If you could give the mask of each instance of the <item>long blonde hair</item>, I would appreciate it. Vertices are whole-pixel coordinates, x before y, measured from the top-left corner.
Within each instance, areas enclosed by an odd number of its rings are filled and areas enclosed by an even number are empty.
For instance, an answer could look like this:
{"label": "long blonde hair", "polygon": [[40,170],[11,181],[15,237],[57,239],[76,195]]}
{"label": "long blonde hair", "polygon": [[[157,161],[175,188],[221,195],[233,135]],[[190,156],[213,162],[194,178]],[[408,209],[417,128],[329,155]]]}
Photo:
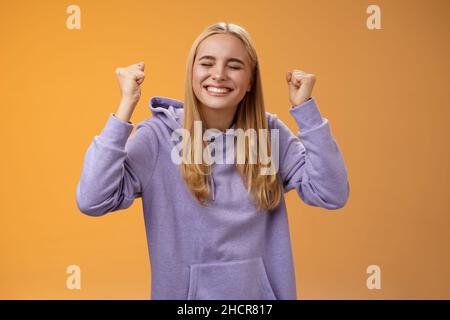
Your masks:
{"label": "long blonde hair", "polygon": [[[192,79],[193,67],[198,47],[203,40],[214,34],[232,34],[242,41],[252,62],[252,85],[250,90],[239,103],[235,117],[235,129],[255,129],[258,133],[260,128],[269,131],[266,117],[258,59],[256,52],[249,34],[245,29],[238,25],[230,23],[219,22],[208,27],[196,38],[190,50],[187,61],[186,68],[184,111],[184,128],[190,133],[190,137],[194,137],[194,121],[203,121],[199,108],[200,104],[193,90]],[[248,193],[252,195],[258,209],[272,210],[279,206],[283,192],[282,185],[278,174],[264,175],[258,174],[262,166],[260,160],[249,164],[249,151],[246,147],[244,164],[237,162],[236,166]],[[187,146],[187,142],[183,138],[182,161],[180,166],[181,174],[187,186],[202,206],[206,206],[205,201],[210,197],[211,189],[211,166],[203,162],[198,164],[188,161],[194,157],[194,149]],[[270,139],[265,139],[267,144],[267,152],[271,155],[271,148]],[[202,140],[203,149],[207,147],[206,142]],[[258,147],[260,144],[259,135],[257,139]]]}

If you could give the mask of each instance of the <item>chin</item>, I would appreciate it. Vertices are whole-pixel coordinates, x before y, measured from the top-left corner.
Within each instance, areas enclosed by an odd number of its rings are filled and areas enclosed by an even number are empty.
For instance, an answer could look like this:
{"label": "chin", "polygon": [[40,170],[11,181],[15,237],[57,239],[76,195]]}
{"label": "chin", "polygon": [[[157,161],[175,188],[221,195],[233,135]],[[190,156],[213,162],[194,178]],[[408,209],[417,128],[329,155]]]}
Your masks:
{"label": "chin", "polygon": [[222,109],[226,109],[231,107],[231,104],[218,101],[213,101],[207,100],[203,102],[204,107],[212,109],[216,109],[217,110]]}
{"label": "chin", "polygon": [[204,96],[201,102],[205,107],[213,109],[226,109],[232,107],[232,106],[238,104],[232,99],[222,97],[218,97]]}

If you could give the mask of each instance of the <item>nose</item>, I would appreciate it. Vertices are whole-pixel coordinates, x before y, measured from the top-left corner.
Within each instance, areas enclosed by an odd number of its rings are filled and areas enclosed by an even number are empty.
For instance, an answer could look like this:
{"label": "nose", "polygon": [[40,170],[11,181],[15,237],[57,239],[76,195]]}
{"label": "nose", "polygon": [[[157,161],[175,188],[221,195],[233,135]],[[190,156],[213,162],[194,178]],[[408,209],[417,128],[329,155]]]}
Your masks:
{"label": "nose", "polygon": [[217,65],[212,72],[212,79],[217,81],[220,80],[224,80],[226,77],[224,69],[226,69],[225,68],[219,65]]}

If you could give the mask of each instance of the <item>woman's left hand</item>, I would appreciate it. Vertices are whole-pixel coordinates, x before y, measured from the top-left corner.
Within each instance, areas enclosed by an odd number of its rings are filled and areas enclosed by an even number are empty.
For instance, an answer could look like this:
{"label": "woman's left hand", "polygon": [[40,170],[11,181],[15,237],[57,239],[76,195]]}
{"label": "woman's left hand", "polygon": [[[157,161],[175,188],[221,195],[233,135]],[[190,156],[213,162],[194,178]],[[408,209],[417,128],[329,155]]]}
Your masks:
{"label": "woman's left hand", "polygon": [[308,100],[311,96],[314,85],[317,77],[313,74],[309,74],[301,70],[294,70],[286,72],[286,80],[288,84],[289,90],[289,97],[291,106],[296,106],[301,104]]}

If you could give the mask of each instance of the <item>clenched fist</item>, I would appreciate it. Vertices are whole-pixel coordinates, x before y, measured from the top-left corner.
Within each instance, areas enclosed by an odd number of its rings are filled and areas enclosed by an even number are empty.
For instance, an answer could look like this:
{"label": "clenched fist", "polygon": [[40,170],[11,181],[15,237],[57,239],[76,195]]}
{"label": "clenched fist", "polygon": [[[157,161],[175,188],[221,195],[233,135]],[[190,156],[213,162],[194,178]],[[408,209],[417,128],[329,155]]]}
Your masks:
{"label": "clenched fist", "polygon": [[141,90],[140,86],[144,80],[145,76],[144,71],[144,61],[131,65],[127,67],[117,68],[115,72],[118,80],[121,91],[121,100],[117,111],[114,115],[119,119],[125,122],[129,121],[136,105],[137,105],[141,95]]}
{"label": "clenched fist", "polygon": [[301,70],[294,70],[286,72],[286,79],[289,89],[289,96],[290,102],[292,107],[299,105],[308,100],[311,96],[314,85],[316,81],[316,75],[307,73]]}
{"label": "clenched fist", "polygon": [[144,71],[144,62],[139,62],[139,63],[131,65],[127,67],[117,68],[115,72],[118,80],[121,91],[122,98],[131,102],[137,103],[140,100],[141,90],[140,86],[144,80],[145,76]]}

